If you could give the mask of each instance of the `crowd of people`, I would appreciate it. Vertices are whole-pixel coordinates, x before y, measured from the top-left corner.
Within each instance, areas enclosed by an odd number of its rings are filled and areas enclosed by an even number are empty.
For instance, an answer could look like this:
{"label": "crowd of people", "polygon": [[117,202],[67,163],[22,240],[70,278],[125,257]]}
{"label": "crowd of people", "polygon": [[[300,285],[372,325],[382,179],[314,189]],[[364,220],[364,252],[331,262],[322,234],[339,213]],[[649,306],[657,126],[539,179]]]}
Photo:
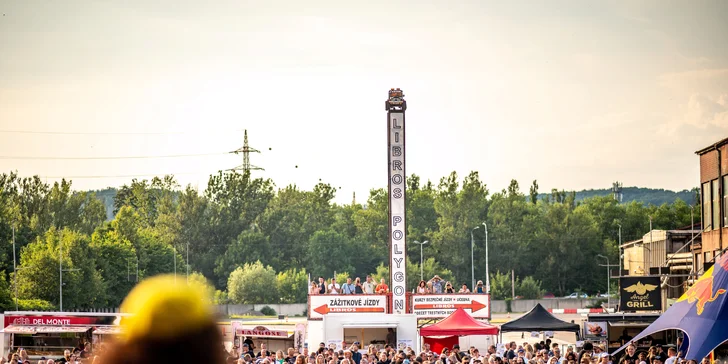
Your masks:
{"label": "crowd of people", "polygon": [[[293,348],[289,348],[286,354],[282,351],[270,352],[266,350],[265,344],[261,344],[261,350],[255,354],[251,344],[245,343],[242,349],[235,348],[230,352],[226,352],[229,364],[486,364],[667,364],[699,364],[694,360],[682,360],[675,348],[671,347],[665,352],[659,344],[646,351],[637,352],[635,346],[630,345],[624,355],[617,361],[608,353],[603,345],[595,345],[587,341],[579,351],[574,350],[573,346],[567,346],[565,353],[561,352],[560,345],[547,340],[532,344],[525,342],[519,346],[515,341],[505,344],[504,349],[498,352],[494,344],[482,353],[477,347],[470,347],[467,351],[461,350],[459,345],[455,345],[451,348],[444,348],[438,353],[431,350],[429,344],[424,344],[423,350],[417,353],[410,347],[398,350],[388,344],[381,350],[372,345],[361,347],[358,341],[347,347],[338,349],[333,345],[328,347],[322,342],[314,352],[306,348],[300,353]],[[710,360],[706,358],[700,364],[710,364]],[[721,364],[719,360],[715,360],[712,364]]]}
{"label": "crowd of people", "polygon": [[0,358],[0,364],[75,364],[88,363],[92,364],[95,362],[91,352],[91,344],[86,343],[72,350],[68,349],[64,351],[64,355],[60,358],[53,359],[51,358],[42,357],[36,360],[31,360],[26,350],[22,347],[10,352],[7,357]]}
{"label": "crowd of people", "polygon": [[[341,294],[345,295],[352,294],[384,294],[389,293],[389,288],[383,277],[378,284],[374,282],[372,276],[368,275],[363,283],[359,277],[353,278],[347,278],[345,283],[340,284],[336,282],[336,278],[332,278],[327,282],[323,276],[319,276],[318,281],[312,280],[309,289],[309,295],[321,295],[328,294],[337,295]],[[427,281],[422,279],[412,293],[419,294],[441,294],[470,293],[483,294],[487,292],[482,281],[478,281],[472,292],[464,282],[458,290],[451,282],[442,280],[437,274],[433,278]]]}

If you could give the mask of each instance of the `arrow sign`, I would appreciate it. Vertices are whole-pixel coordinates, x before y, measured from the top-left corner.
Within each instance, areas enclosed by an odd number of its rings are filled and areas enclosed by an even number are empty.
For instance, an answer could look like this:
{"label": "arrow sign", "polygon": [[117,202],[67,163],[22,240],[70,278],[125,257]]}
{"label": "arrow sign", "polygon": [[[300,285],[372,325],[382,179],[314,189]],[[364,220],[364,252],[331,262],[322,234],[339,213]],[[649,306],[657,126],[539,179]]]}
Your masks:
{"label": "arrow sign", "polygon": [[384,308],[378,307],[335,307],[331,308],[326,304],[318,307],[314,309],[314,312],[324,315],[328,314],[329,312],[336,313],[352,313],[375,312],[384,312]]}
{"label": "arrow sign", "polygon": [[418,304],[414,305],[414,309],[418,310],[433,309],[456,309],[460,308],[468,310],[471,310],[472,314],[486,307],[487,306],[477,301],[473,300],[470,304]]}

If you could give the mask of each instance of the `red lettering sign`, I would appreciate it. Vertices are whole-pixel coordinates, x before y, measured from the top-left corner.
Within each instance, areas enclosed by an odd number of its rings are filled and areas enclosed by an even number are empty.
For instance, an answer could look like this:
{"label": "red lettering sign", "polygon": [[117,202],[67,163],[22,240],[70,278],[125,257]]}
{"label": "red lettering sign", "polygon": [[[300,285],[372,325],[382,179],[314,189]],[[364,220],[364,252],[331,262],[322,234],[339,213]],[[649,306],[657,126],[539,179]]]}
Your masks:
{"label": "red lettering sign", "polygon": [[11,325],[38,326],[56,326],[79,325],[107,325],[112,324],[115,319],[113,316],[52,316],[14,315],[9,315],[4,317],[4,327]]}

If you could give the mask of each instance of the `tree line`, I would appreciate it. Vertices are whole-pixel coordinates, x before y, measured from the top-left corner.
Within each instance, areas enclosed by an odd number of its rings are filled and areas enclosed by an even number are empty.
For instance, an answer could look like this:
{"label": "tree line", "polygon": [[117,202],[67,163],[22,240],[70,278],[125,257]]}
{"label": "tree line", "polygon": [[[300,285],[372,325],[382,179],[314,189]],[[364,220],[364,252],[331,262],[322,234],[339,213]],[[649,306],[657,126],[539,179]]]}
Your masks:
{"label": "tree line", "polygon": [[[19,309],[55,309],[59,303],[59,264],[63,270],[63,309],[117,307],[137,281],[156,274],[176,272],[180,278],[206,281],[217,303],[283,303],[306,302],[307,277],[365,278],[367,274],[388,279],[388,204],[386,188],[372,188],[365,204],[334,204],[336,188],[321,182],[308,191],[292,185],[278,189],[270,179],[252,178],[248,173],[219,173],[210,177],[205,191],[180,186],[172,176],[147,180],[134,180],[120,188],[114,200],[114,219],[107,221],[103,202],[92,192],[73,191],[71,180],[45,184],[38,176],[22,178],[11,172],[0,176],[0,308],[14,308],[16,291]],[[475,171],[460,179],[455,171],[435,184],[412,175],[407,178],[408,287],[413,290],[420,278],[420,246],[412,241],[425,242],[422,270],[426,280],[437,274],[459,286],[471,282],[471,232],[474,239],[475,280],[485,280],[485,236],[482,222],[487,222],[490,269],[494,300],[510,295],[510,271],[516,273],[516,295],[535,298],[547,291],[562,296],[576,290],[591,293],[606,291],[604,262],[596,257],[603,254],[613,263],[618,261],[618,226],[624,243],[648,232],[650,215],[655,229],[672,229],[691,225],[691,206],[681,200],[657,206],[633,202],[620,204],[610,197],[594,197],[576,202],[575,193],[555,190],[541,195],[535,180],[525,194],[515,180],[504,190],[491,192]],[[17,267],[13,272],[13,229]]]}

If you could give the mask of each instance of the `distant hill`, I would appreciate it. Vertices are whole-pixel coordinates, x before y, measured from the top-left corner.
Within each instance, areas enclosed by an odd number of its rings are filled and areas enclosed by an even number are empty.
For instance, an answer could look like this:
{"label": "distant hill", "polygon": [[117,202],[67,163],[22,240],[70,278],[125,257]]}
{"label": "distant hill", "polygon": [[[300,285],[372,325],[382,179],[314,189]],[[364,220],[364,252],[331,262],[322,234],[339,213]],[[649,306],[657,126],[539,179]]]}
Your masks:
{"label": "distant hill", "polygon": [[[679,198],[690,205],[695,203],[695,192],[690,190],[684,190],[676,192],[668,190],[634,187],[622,187],[622,193],[623,197],[622,202],[627,203],[634,201],[641,202],[646,205],[650,204],[659,206],[665,203],[671,203]],[[578,191],[576,193],[576,200],[579,201],[588,198],[598,196],[612,196],[612,191],[608,188],[603,189],[593,189]],[[551,194],[549,193],[538,194],[540,199]]]}
{"label": "distant hill", "polygon": [[[695,192],[688,190],[684,190],[676,192],[668,190],[634,187],[625,187],[622,189],[623,195],[623,203],[628,203],[632,201],[642,202],[646,205],[652,204],[658,206],[664,203],[673,203],[678,197],[689,204],[695,204]],[[117,193],[117,188],[108,188],[103,190],[91,191],[96,193],[96,196],[103,201],[106,207],[107,219],[113,220],[114,200]],[[576,200],[579,201],[588,198],[598,196],[609,196],[612,194],[611,189],[590,189],[576,192]],[[540,200],[551,193],[549,193],[542,193],[538,195]]]}

